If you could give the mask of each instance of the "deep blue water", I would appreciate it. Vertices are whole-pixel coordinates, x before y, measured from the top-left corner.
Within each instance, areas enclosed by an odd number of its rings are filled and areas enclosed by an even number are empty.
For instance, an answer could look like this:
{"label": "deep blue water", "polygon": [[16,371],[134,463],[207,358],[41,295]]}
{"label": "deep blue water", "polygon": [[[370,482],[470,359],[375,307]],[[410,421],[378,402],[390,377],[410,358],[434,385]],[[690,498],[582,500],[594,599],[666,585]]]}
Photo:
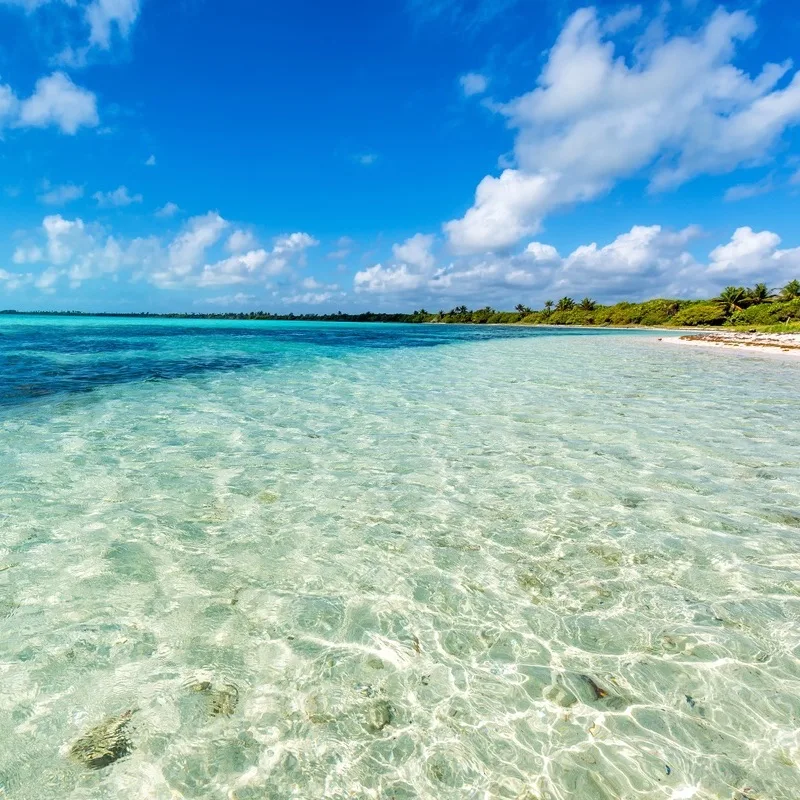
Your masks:
{"label": "deep blue water", "polygon": [[250,367],[269,367],[290,358],[303,359],[320,355],[335,357],[351,352],[380,349],[441,347],[460,343],[548,336],[597,336],[618,331],[500,326],[333,323],[164,320],[136,320],[121,318],[18,316],[0,317],[0,406],[18,405],[57,394],[89,392],[101,386],[140,381],[167,380],[206,373],[241,370]]}

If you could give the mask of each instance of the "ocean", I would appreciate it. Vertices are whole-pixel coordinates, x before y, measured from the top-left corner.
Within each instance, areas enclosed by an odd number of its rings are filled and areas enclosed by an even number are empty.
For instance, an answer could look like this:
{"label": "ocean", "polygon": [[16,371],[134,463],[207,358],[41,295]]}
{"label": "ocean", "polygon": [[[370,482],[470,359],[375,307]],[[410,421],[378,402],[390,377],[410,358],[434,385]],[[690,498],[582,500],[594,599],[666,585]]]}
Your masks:
{"label": "ocean", "polygon": [[[779,800],[800,794],[800,362],[667,346],[651,332],[508,327],[74,318],[0,315],[0,798],[27,800],[315,798],[585,800],[673,798]],[[74,744],[109,718],[125,735],[103,767],[80,760]]]}

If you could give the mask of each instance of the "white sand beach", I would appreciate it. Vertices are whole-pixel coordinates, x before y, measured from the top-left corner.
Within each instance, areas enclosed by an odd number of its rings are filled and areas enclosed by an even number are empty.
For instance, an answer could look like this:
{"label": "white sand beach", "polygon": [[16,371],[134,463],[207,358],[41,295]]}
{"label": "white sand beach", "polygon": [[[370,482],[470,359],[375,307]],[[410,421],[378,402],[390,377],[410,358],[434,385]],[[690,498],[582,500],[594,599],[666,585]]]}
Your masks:
{"label": "white sand beach", "polygon": [[660,340],[667,344],[724,349],[730,351],[734,350],[739,353],[775,356],[783,358],[800,358],[800,334],[790,333],[762,333],[727,331],[705,331],[677,337],[666,337]]}

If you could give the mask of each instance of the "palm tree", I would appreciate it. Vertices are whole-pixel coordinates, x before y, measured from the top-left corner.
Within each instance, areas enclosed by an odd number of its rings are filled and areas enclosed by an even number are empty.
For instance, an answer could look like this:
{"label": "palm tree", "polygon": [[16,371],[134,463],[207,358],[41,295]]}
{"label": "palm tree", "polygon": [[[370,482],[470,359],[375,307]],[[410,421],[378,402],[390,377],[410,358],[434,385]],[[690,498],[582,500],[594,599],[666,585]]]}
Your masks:
{"label": "palm tree", "polygon": [[584,297],[580,304],[580,307],[582,310],[589,311],[595,310],[597,304],[590,297]]}
{"label": "palm tree", "polygon": [[553,300],[549,300],[544,303],[544,309],[546,314],[549,315],[552,311],[554,304]]}
{"label": "palm tree", "polygon": [[715,301],[722,306],[727,316],[741,309],[746,305],[748,298],[748,292],[744,287],[728,286],[720,294],[720,296]]}
{"label": "palm tree", "polygon": [[572,309],[575,307],[575,303],[573,299],[569,297],[562,297],[558,302],[556,306],[556,311],[567,311]]}
{"label": "palm tree", "polygon": [[768,302],[774,297],[772,293],[765,283],[758,283],[747,291],[748,298],[752,303],[757,304]]}
{"label": "palm tree", "polygon": [[520,314],[530,314],[532,310],[528,307],[522,304],[518,304],[515,308],[516,311]]}
{"label": "palm tree", "polygon": [[779,298],[786,301],[798,298],[800,298],[800,281],[796,280],[792,280],[783,287]]}

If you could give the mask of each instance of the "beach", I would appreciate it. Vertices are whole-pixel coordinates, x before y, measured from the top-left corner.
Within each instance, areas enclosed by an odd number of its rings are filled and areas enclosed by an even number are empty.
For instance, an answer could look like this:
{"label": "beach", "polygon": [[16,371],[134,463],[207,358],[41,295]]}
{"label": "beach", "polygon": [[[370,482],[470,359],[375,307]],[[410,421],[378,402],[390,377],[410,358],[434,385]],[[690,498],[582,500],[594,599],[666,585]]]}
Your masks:
{"label": "beach", "polygon": [[794,359],[800,358],[800,333],[767,333],[713,330],[662,338],[664,343],[706,348],[715,348],[747,354],[757,354]]}

